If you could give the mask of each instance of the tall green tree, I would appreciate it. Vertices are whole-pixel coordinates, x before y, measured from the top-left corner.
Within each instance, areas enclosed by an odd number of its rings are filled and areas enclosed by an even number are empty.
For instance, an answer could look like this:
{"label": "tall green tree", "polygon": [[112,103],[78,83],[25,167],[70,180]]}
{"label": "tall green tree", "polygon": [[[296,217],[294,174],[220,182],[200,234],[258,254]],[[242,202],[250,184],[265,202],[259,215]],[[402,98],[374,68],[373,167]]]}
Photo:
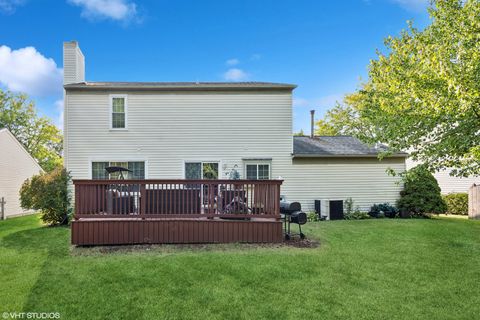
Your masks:
{"label": "tall green tree", "polygon": [[377,52],[378,58],[370,62],[367,82],[362,84],[359,90],[345,98],[346,107],[356,116],[347,120],[347,126],[352,128],[353,124],[370,130],[353,132],[365,142],[373,143],[380,142],[389,145],[391,151],[409,150],[413,158],[426,164],[429,170],[437,170],[451,167],[454,175],[463,175],[480,174],[480,2],[476,0],[433,0],[429,9],[431,24],[422,30],[416,29],[412,23],[397,37],[388,37],[385,41],[386,53]]}
{"label": "tall green tree", "polygon": [[315,134],[321,136],[350,135],[356,136],[363,134],[371,133],[372,130],[366,122],[359,121],[359,116],[357,111],[349,105],[337,103],[333,108],[327,111],[323,119],[318,120],[316,123],[316,129]]}
{"label": "tall green tree", "polygon": [[0,90],[0,128],[7,128],[19,141],[32,156],[37,160],[44,170],[50,171],[62,165],[62,135],[60,131],[52,122],[49,118],[38,116],[33,102],[28,99],[26,95],[22,94],[17,94],[7,91]]}

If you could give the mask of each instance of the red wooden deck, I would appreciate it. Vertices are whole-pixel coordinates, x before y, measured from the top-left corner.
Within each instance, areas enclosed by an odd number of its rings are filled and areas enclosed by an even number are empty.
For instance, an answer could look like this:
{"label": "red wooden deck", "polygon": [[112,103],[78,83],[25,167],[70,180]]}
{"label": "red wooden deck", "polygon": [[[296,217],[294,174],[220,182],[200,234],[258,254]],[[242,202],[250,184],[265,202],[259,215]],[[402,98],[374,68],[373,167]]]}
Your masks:
{"label": "red wooden deck", "polygon": [[72,223],[72,245],[107,245],[128,244],[179,243],[278,242],[282,242],[282,224],[280,220],[279,203],[281,180],[117,180],[74,180],[75,192],[75,219]]}

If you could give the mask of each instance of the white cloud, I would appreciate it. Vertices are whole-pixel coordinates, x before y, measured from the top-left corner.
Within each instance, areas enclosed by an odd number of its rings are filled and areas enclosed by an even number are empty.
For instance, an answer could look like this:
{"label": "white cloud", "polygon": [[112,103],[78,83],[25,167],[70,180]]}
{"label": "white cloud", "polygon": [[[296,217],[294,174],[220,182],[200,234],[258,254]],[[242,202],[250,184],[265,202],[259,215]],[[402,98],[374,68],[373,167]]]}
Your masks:
{"label": "white cloud", "polygon": [[242,70],[237,68],[231,68],[224,73],[224,79],[228,81],[240,81],[245,80],[248,78],[248,74]]}
{"label": "white cloud", "polygon": [[16,50],[13,50],[3,44],[0,48],[0,83],[12,91],[24,92],[30,95],[41,96],[46,96],[50,95],[61,94],[63,81],[63,70],[59,68],[53,59],[45,57],[33,47],[27,47]]}
{"label": "white cloud", "polygon": [[0,11],[7,14],[11,14],[15,12],[16,8],[24,3],[24,0],[0,0]]}
{"label": "white cloud", "polygon": [[403,8],[407,10],[417,12],[421,12],[425,10],[428,6],[429,4],[429,0],[391,0],[392,2],[397,4]]}
{"label": "white cloud", "polygon": [[58,99],[60,100],[55,101],[54,105],[58,113],[58,116],[56,121],[55,122],[56,126],[61,130],[63,131],[64,121],[64,100],[62,99]]}
{"label": "white cloud", "polygon": [[232,66],[237,65],[240,63],[239,59],[233,58],[231,59],[230,59],[226,61],[226,65]]}
{"label": "white cloud", "polygon": [[118,21],[130,21],[134,19],[138,18],[137,13],[137,5],[133,2],[126,0],[67,0],[72,4],[78,6],[82,8],[81,16],[88,19],[92,20],[99,19],[110,19]]}

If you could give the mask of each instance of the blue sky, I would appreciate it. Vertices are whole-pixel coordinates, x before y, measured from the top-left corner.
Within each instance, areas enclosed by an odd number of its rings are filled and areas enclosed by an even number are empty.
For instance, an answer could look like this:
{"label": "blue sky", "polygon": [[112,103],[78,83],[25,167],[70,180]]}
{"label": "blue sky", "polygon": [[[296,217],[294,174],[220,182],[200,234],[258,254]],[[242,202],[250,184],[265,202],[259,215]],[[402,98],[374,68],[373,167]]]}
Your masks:
{"label": "blue sky", "polygon": [[299,86],[294,92],[294,131],[309,131],[309,110],[316,109],[318,118],[345,94],[354,91],[361,79],[365,79],[369,60],[375,57],[375,50],[383,48],[383,39],[389,35],[396,35],[406,27],[406,20],[412,20],[420,28],[429,23],[426,8],[427,0],[355,0],[347,1],[267,0],[217,1],[201,0],[181,1],[94,0],[0,0],[0,86],[15,91],[25,91],[36,101],[41,113],[50,117],[60,126],[62,107],[62,41],[77,39],[86,58],[86,81],[267,81],[293,83]]}

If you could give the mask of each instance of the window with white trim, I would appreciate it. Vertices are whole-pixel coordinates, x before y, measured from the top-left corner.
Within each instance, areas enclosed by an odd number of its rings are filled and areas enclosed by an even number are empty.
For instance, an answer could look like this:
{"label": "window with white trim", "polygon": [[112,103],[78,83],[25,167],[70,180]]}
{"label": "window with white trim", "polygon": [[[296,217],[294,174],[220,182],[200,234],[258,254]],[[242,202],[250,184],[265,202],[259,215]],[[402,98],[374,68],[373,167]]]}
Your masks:
{"label": "window with white trim", "polygon": [[246,179],[251,180],[266,180],[270,179],[270,164],[264,163],[248,163],[250,164],[246,164],[245,168],[246,174]]}
{"label": "window with white trim", "polygon": [[111,129],[127,129],[127,101],[126,96],[122,95],[112,95],[110,103],[111,103]]}
{"label": "window with white trim", "polygon": [[124,161],[120,162],[108,161],[102,161],[100,162],[92,162],[92,179],[119,179],[121,176],[119,172],[108,174],[105,169],[107,167],[114,166],[126,168],[131,171],[122,172],[125,179],[145,179],[145,161]]}

